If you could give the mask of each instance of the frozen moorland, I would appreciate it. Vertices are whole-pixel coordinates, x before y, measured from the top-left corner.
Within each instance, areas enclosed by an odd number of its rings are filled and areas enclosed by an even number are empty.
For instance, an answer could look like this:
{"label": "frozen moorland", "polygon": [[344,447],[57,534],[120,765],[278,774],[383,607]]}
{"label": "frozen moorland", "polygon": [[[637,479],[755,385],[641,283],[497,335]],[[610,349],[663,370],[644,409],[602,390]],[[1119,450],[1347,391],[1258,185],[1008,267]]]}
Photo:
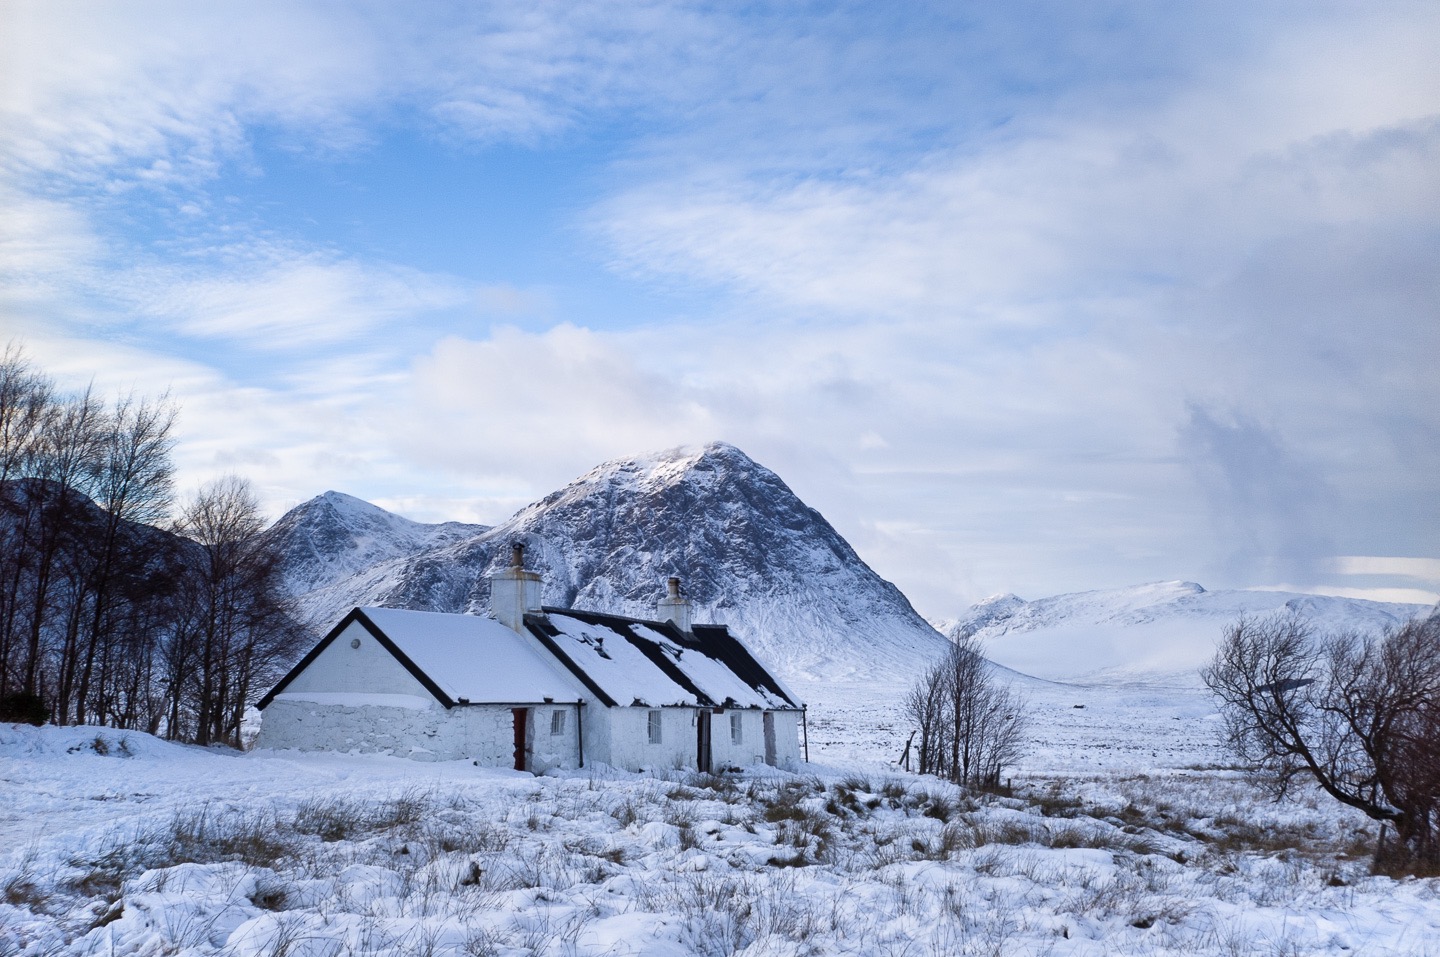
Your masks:
{"label": "frozen moorland", "polygon": [[760,767],[712,778],[670,770],[634,775],[600,768],[541,778],[459,762],[424,764],[383,756],[206,750],[98,728],[0,727],[0,953],[35,955],[566,955],[1169,955],[1440,955],[1440,880],[1378,878],[1367,873],[1375,828],[1316,793],[1276,805],[1230,768],[1216,747],[1213,708],[1194,684],[1070,685],[1017,677],[1035,712],[1032,748],[1008,795],[975,795],[895,768],[905,736],[895,710],[896,686],[796,684],[810,702],[811,765],[794,775]]}

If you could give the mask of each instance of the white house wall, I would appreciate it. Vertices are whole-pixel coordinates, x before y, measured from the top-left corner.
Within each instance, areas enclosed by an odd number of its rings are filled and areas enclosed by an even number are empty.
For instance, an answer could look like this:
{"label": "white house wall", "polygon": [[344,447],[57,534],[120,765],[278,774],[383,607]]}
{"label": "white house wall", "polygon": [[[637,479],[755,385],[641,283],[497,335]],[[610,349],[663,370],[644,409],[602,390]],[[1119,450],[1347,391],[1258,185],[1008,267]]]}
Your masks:
{"label": "white house wall", "polygon": [[[630,770],[696,768],[698,738],[696,708],[649,709],[638,707],[604,708],[586,708],[586,762],[604,763]],[[764,713],[757,709],[734,709],[711,716],[712,768],[742,767],[765,763]],[[799,717],[797,712],[782,711],[774,713],[776,740],[776,765],[783,768],[797,768],[802,758],[798,741]],[[661,717],[661,741],[656,745],[649,742],[648,717],[650,710],[659,710]],[[740,714],[742,724],[742,741],[737,745],[733,740],[730,721],[731,714]]]}
{"label": "white house wall", "polygon": [[[716,770],[726,767],[743,767],[765,763],[764,712],[757,709],[733,709],[714,714],[712,718],[712,762]],[[776,738],[776,766],[789,769],[798,768],[801,758],[798,736],[799,725],[797,713],[788,711],[773,712]],[[736,743],[733,736],[731,721],[733,715],[739,715],[741,724],[741,741]]]}
{"label": "white house wall", "polygon": [[[730,767],[742,767],[764,763],[763,712],[753,709],[733,709],[712,715],[711,733],[712,737],[712,765],[715,770]],[[735,743],[732,731],[732,718],[738,716],[741,723],[741,742]]]}
{"label": "white house wall", "polygon": [[[257,747],[376,752],[423,760],[472,760],[486,766],[513,767],[514,717],[509,704],[460,706],[447,710],[358,622],[349,625],[265,707]],[[585,761],[634,770],[696,767],[697,747],[696,708],[605,707],[595,703],[577,710],[574,703],[531,706],[528,720],[529,769],[538,772],[561,767],[579,767],[581,753],[579,737],[583,729]],[[734,709],[711,715],[712,765],[715,769],[764,763],[763,713],[758,709]],[[778,767],[793,768],[801,762],[798,712],[776,711],[774,717]],[[649,742],[649,711],[660,711],[661,742]],[[741,714],[742,741],[733,742],[729,715]],[[555,711],[565,712],[563,734],[550,734]]]}
{"label": "white house wall", "polygon": [[[801,714],[797,711],[772,711],[775,728],[776,748],[776,765],[781,768],[792,769],[798,768],[802,760],[800,741],[800,730]],[[761,730],[761,750],[763,754],[763,726]]]}
{"label": "white house wall", "polygon": [[[285,688],[285,692],[293,694],[312,692],[333,693],[360,692],[384,694],[406,694],[434,700],[433,695],[390,654],[362,624],[353,621]],[[270,708],[266,708],[265,716],[268,720]],[[359,645],[352,648],[352,641]]]}
{"label": "white house wall", "polygon": [[[645,768],[656,769],[695,768],[697,736],[695,724],[695,708],[659,708],[621,707],[593,709],[604,716],[600,719],[608,725],[609,757],[595,757],[617,767],[633,770]],[[648,716],[651,710],[658,710],[661,716],[661,741],[657,745],[649,741]]]}
{"label": "white house wall", "polygon": [[[371,705],[353,706],[304,700],[303,694],[280,694],[266,707],[256,747],[388,754],[418,760],[472,760],[483,766],[513,767],[514,739],[513,712],[509,706],[477,705],[447,709],[437,706],[429,710]],[[578,767],[579,759],[575,707],[536,706],[527,710],[528,769],[540,773],[556,767]],[[566,712],[562,734],[552,734],[552,711]]]}
{"label": "white house wall", "polygon": [[[471,705],[447,710],[358,622],[349,625],[264,709],[257,747],[385,753],[420,760],[474,760],[485,766],[513,767],[514,717],[509,705]],[[527,735],[530,769],[540,772],[556,767],[579,766],[578,729],[574,705],[531,707]],[[566,711],[564,734],[552,736],[552,711]],[[411,707],[390,707],[375,698],[404,695]]]}
{"label": "white house wall", "polygon": [[[539,773],[556,768],[576,768],[580,766],[579,744],[581,728],[579,723],[590,709],[580,708],[581,715],[577,716],[577,706],[572,705],[536,706],[529,709],[530,726],[528,730],[529,754],[527,769]],[[505,766],[513,766],[513,722],[510,726],[512,738],[505,762],[500,762]],[[563,714],[563,728],[560,734],[553,733],[555,712]],[[587,744],[586,761],[590,760]]]}

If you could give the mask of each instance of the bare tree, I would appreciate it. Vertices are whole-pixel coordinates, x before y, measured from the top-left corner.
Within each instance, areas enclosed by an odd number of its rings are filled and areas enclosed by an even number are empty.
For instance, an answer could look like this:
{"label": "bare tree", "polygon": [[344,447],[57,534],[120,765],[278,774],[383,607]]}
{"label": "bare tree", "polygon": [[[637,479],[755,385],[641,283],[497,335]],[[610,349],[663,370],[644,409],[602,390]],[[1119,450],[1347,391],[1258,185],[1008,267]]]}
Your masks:
{"label": "bare tree", "polygon": [[157,536],[136,534],[137,526],[157,524],[167,518],[173,491],[172,430],[177,411],[165,396],[153,401],[128,396],[116,402],[110,415],[94,497],[102,519],[89,537],[82,567],[85,602],[77,619],[76,660],[71,670],[72,682],[62,684],[58,705],[68,705],[73,694],[73,715],[78,724],[90,719],[106,720],[114,653],[125,641],[125,629],[137,623],[126,598],[153,598],[139,582],[151,580],[162,546]]}
{"label": "bare tree", "polygon": [[239,747],[245,707],[293,656],[303,633],[281,583],[279,556],[260,535],[264,525],[257,500],[247,482],[230,475],[210,483],[184,508],[176,529],[194,542],[197,552],[184,583],[182,602],[184,613],[176,626],[168,661],[173,696],[168,734],[176,738],[189,738],[200,744],[223,743]]}
{"label": "bare tree", "polygon": [[921,773],[933,773],[972,787],[996,786],[1004,767],[1014,763],[1021,756],[1026,722],[1023,702],[1018,695],[995,679],[993,665],[982,656],[980,642],[972,635],[962,635],[950,646],[943,657],[926,671],[905,698],[905,713],[916,725],[918,769]]}
{"label": "bare tree", "polygon": [[68,564],[79,549],[89,492],[99,471],[107,417],[103,403],[89,389],[62,402],[52,403],[36,437],[31,478],[26,481],[22,494],[26,515],[20,542],[30,588],[19,611],[27,617],[23,630],[19,671],[21,693],[42,695],[43,659],[47,639],[57,637],[48,625],[76,607],[77,597],[65,579]]}
{"label": "bare tree", "polygon": [[31,478],[43,424],[51,418],[55,400],[53,382],[32,367],[20,348],[11,343],[0,357],[0,696],[19,693],[27,663],[21,657],[29,647],[25,640],[32,561],[30,526],[35,517],[25,479]]}
{"label": "bare tree", "polygon": [[1213,662],[1201,672],[1208,687],[1220,700],[1227,742],[1235,753],[1258,770],[1277,797],[1283,797],[1299,780],[1311,780],[1333,798],[1395,828],[1397,841],[1377,848],[1376,867],[1401,870],[1440,866],[1437,807],[1440,797],[1440,616],[1413,620],[1376,636],[1351,632],[1319,635],[1308,620],[1292,614],[1265,618],[1241,618],[1228,627]]}
{"label": "bare tree", "polygon": [[914,723],[915,733],[912,742],[917,738],[916,750],[917,770],[921,773],[941,773],[941,767],[945,765],[944,756],[947,752],[948,728],[946,720],[946,706],[949,700],[946,679],[947,672],[943,661],[932,664],[908,692],[903,705],[905,715]]}
{"label": "bare tree", "polygon": [[166,396],[154,401],[132,396],[107,404],[88,389],[75,395],[58,395],[51,378],[34,369],[18,347],[0,352],[0,711],[35,721],[114,724],[196,741],[237,744],[248,700],[292,657],[297,631],[278,579],[278,559],[259,536],[262,523],[253,494],[239,478],[215,482],[190,503],[173,533],[157,527],[168,519],[173,485],[171,432],[176,412]]}

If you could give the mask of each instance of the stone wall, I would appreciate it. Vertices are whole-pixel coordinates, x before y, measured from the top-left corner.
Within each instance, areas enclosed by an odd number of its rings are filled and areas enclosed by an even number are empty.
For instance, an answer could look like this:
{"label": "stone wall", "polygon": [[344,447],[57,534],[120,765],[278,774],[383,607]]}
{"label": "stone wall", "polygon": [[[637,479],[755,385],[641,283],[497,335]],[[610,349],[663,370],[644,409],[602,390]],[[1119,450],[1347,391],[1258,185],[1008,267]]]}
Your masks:
{"label": "stone wall", "polygon": [[[418,760],[472,760],[483,766],[513,767],[514,733],[512,708],[498,705],[422,709],[366,705],[352,706],[308,701],[281,694],[265,709],[256,747],[388,754]],[[574,705],[532,707],[528,715],[529,769],[539,773],[557,767],[578,767],[579,755]],[[552,734],[554,710],[566,713],[561,734]]]}

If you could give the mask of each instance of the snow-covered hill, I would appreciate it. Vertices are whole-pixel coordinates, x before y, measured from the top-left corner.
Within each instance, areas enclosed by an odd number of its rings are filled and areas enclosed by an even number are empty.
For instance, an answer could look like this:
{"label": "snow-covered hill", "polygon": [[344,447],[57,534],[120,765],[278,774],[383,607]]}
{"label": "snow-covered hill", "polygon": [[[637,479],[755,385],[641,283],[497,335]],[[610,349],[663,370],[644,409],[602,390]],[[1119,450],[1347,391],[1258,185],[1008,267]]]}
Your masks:
{"label": "snow-covered hill", "polygon": [[984,640],[987,654],[996,662],[1032,675],[1057,680],[1120,679],[1182,674],[1190,677],[1211,658],[1224,626],[1241,615],[1259,616],[1289,610],[1309,616],[1322,628],[1376,630],[1425,612],[1425,606],[1270,591],[1208,591],[1194,582],[1159,582],[1117,589],[1060,595],[1027,602],[1013,595],[996,596],[976,604],[958,619],[936,622],[936,627],[950,637],[968,631]]}
{"label": "snow-covered hill", "polygon": [[511,542],[525,542],[528,565],[544,575],[546,604],[642,616],[652,616],[666,577],[678,574],[696,607],[695,620],[727,623],[786,678],[871,680],[907,677],[945,646],[943,638],[919,616],[897,588],[874,573],[819,513],[802,503],[779,477],[729,444],[715,443],[603,464],[494,527],[417,525],[347,496],[329,492],[285,515],[272,533],[288,558],[287,577],[307,612],[318,624],[336,621],[355,604],[372,604],[438,611],[484,613],[488,608],[488,575],[508,561]]}
{"label": "snow-covered hill", "polygon": [[284,580],[293,594],[302,595],[336,584],[389,561],[470,538],[488,531],[488,526],[457,523],[425,524],[408,520],[355,497],[334,491],[329,491],[287,512],[265,534],[284,553]]}

